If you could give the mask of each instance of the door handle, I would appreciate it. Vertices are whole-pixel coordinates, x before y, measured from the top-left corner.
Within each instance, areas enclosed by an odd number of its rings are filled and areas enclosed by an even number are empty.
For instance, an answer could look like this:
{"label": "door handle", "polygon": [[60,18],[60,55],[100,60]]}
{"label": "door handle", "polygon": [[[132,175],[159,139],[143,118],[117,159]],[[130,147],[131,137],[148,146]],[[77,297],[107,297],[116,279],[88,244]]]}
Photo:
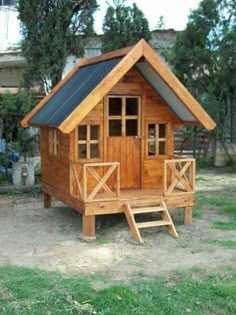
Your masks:
{"label": "door handle", "polygon": [[140,136],[134,136],[134,139],[142,139],[144,137]]}

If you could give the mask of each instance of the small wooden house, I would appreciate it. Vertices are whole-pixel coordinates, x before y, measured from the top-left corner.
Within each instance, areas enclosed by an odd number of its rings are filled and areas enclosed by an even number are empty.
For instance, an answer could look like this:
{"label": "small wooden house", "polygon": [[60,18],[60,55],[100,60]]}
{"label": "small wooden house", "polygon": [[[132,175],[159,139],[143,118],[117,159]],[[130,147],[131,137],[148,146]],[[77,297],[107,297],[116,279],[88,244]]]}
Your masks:
{"label": "small wooden house", "polygon": [[[95,236],[95,216],[103,214],[125,213],[132,233],[136,240],[142,241],[139,229],[152,226],[166,225],[170,234],[176,238],[177,234],[167,208],[184,208],[184,223],[191,223],[195,181],[195,159],[184,159],[174,156],[174,129],[189,125],[201,125],[210,131],[216,124],[145,41],[141,40],[137,45],[88,59],[82,59],[79,63],[21,122],[24,127],[32,126],[40,128],[41,144],[41,168],[45,207],[50,207],[52,195],[83,215],[83,236]],[[137,223],[134,218],[137,213],[160,212],[162,220]]]}

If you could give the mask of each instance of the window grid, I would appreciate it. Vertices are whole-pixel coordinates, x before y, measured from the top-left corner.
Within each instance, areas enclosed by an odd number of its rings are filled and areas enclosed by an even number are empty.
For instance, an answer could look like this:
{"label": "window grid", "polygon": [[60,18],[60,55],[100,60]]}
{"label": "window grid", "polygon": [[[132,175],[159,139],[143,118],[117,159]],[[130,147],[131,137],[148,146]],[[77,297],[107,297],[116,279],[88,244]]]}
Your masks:
{"label": "window grid", "polygon": [[52,155],[56,155],[54,156],[58,155],[59,149],[59,131],[56,129],[49,129],[49,154]]}
{"label": "window grid", "polygon": [[[129,120],[136,120],[137,122],[137,132],[136,136],[138,136],[140,133],[140,101],[139,97],[132,96],[131,98],[137,99],[138,113],[137,115],[126,115],[126,100],[130,97],[120,97],[122,100],[122,102],[121,115],[109,115],[109,100],[113,98],[113,97],[109,97],[108,100],[108,136],[110,136],[109,123],[112,120],[117,120],[121,121],[121,135],[119,136],[127,136],[126,127],[126,121]],[[114,97],[116,98],[118,98],[118,97]]]}
{"label": "window grid", "polygon": [[[167,138],[166,140],[167,130],[167,124],[153,124],[148,124],[147,127],[148,131],[147,129],[147,155],[149,156],[153,156],[166,155],[167,147],[166,149]],[[160,126],[164,127],[164,137],[159,137]],[[153,125],[154,127],[154,133],[152,137],[151,137],[150,133],[151,127]],[[152,152],[150,152],[149,147],[152,145],[150,144],[154,144],[154,151]],[[164,152],[161,152],[160,148],[162,147],[162,143],[164,146]]]}
{"label": "window grid", "polygon": [[[91,157],[91,145],[96,144],[99,146],[99,129],[99,125],[92,125],[95,126],[98,128],[97,133],[98,131],[98,139],[91,139],[91,125],[86,125],[86,139],[84,140],[79,140],[79,130],[81,126],[78,127],[78,158],[80,159],[84,159],[99,158],[99,148],[98,151],[98,156],[94,157]],[[86,147],[86,157],[80,157],[80,145],[85,145]]]}

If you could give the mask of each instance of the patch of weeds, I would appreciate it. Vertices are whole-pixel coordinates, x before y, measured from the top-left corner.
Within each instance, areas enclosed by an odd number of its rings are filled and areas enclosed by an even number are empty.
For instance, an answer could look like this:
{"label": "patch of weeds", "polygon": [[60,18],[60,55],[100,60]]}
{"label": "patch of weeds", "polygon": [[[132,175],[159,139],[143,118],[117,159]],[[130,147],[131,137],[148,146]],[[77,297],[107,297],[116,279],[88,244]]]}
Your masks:
{"label": "patch of weeds", "polygon": [[109,239],[102,235],[101,236],[97,236],[96,240],[98,244],[103,245],[109,243]]}
{"label": "patch of weeds", "polygon": [[196,167],[202,169],[206,169],[213,168],[214,166],[214,161],[212,160],[197,160],[196,163]]}
{"label": "patch of weeds", "polygon": [[205,243],[219,245],[226,248],[236,249],[236,241],[234,240],[204,240],[203,242]]}
{"label": "patch of weeds", "polygon": [[35,186],[37,187],[32,188],[28,191],[17,190],[17,189],[3,194],[5,196],[10,198],[16,196],[22,196],[37,197],[42,194],[42,192],[41,187]]}
{"label": "patch of weeds", "polygon": [[213,223],[213,227],[217,229],[219,229],[225,231],[235,231],[236,229],[236,220],[233,220],[225,222],[223,221],[216,221]]}
{"label": "patch of weeds", "polygon": [[206,177],[199,175],[197,177],[196,175],[196,180],[199,181],[208,181],[208,179]]}
{"label": "patch of weeds", "polygon": [[208,205],[220,207],[222,206],[226,206],[231,204],[232,203],[224,198],[207,197],[206,198],[205,196],[205,201]]}
{"label": "patch of weeds", "polygon": [[0,173],[0,186],[7,186],[12,185],[12,175],[9,173]]}
{"label": "patch of weeds", "polygon": [[94,281],[98,282],[97,281],[105,283],[107,283],[111,277],[110,273],[108,271],[106,274],[96,273],[94,273],[90,275],[90,279],[93,281]]}
{"label": "patch of weeds", "polygon": [[236,207],[235,205],[233,206],[228,205],[230,206],[225,207],[220,210],[219,214],[231,216],[235,216],[236,214]]}
{"label": "patch of weeds", "polygon": [[191,268],[191,271],[194,273],[201,273],[205,270],[204,269],[197,266],[193,266],[195,267]]}
{"label": "patch of weeds", "polygon": [[194,208],[193,209],[193,213],[192,214],[193,218],[198,219],[202,218],[203,214],[201,210]]}
{"label": "patch of weeds", "polygon": [[75,226],[71,224],[61,224],[59,227],[59,229],[60,233],[64,233],[65,234],[75,231]]}

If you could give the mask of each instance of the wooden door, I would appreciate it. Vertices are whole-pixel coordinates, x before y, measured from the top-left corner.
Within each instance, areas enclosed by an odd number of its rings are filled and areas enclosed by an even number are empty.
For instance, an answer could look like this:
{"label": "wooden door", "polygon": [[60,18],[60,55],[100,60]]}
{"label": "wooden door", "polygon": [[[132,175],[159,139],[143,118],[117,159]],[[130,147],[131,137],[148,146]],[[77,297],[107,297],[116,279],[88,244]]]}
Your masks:
{"label": "wooden door", "polygon": [[140,97],[131,97],[110,96],[107,101],[107,160],[110,162],[120,162],[120,168],[121,188],[140,188],[141,184],[141,149],[140,126]]}

